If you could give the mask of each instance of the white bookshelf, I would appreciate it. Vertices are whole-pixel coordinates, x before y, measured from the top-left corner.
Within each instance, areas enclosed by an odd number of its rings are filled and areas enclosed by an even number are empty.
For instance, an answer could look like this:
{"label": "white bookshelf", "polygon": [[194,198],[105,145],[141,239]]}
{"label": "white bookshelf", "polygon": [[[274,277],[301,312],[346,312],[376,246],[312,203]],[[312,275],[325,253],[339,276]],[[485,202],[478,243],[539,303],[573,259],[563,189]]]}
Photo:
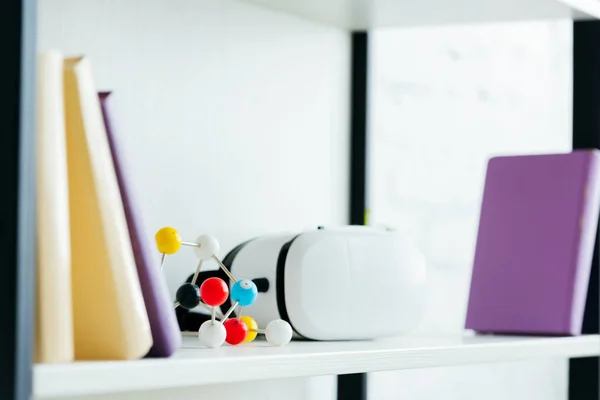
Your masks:
{"label": "white bookshelf", "polygon": [[[189,388],[202,386],[288,378],[469,365],[509,362],[536,359],[564,359],[596,356],[600,355],[600,335],[589,335],[578,337],[479,336],[468,333],[462,336],[424,337],[408,337],[370,341],[336,342],[294,342],[285,347],[275,349],[264,342],[215,350],[202,348],[196,338],[185,337],[183,348],[172,358],[106,362],[81,362],[59,365],[33,365],[33,396],[37,400],[127,393],[165,389]],[[315,22],[350,30],[364,30],[386,27],[395,27],[551,19],[587,19],[600,18],[600,0],[456,0],[452,2],[443,0],[238,0],[243,3],[256,4],[275,11],[298,16]]]}
{"label": "white bookshelf", "polygon": [[506,21],[521,21],[545,19],[588,19],[600,17],[600,2],[596,0],[458,0],[451,1],[443,0],[421,0],[417,1],[395,0],[243,0],[251,3],[260,5],[283,12],[297,15],[311,20],[352,30],[362,30],[374,28],[394,26],[409,26]]}
{"label": "white bookshelf", "polygon": [[558,337],[481,336],[467,333],[463,336],[425,337],[405,337],[370,341],[326,342],[295,341],[284,347],[272,347],[263,341],[236,347],[226,346],[216,350],[203,348],[195,337],[184,337],[184,346],[173,358],[111,362],[79,362],[61,365],[35,365],[34,370],[34,399],[45,399],[166,389],[259,380],[393,370],[398,370],[517,361],[530,359],[587,357],[600,355],[600,336]]}

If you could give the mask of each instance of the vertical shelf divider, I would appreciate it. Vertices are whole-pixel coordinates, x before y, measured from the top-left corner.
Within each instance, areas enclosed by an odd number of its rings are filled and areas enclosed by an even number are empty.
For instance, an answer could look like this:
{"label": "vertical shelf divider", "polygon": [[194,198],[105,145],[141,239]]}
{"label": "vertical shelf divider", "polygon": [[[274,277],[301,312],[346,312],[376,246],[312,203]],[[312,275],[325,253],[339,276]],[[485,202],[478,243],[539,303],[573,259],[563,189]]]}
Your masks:
{"label": "vertical shelf divider", "polygon": [[[600,21],[578,21],[573,24],[573,149],[586,149],[593,148],[600,149]],[[598,356],[589,358],[571,359],[569,365],[569,400],[597,400],[600,396],[600,373]],[[599,242],[600,236],[597,234],[584,317],[582,332],[588,334],[599,333],[600,302],[599,293],[600,280],[599,271]]]}
{"label": "vertical shelf divider", "polygon": [[0,203],[0,260],[2,271],[0,282],[0,309],[2,316],[0,327],[0,398],[8,400],[30,400],[32,390],[32,371],[33,323],[35,292],[36,231],[35,212],[35,151],[36,27],[37,0],[7,0],[0,8],[0,31],[4,39],[2,89],[0,96],[0,120],[2,124],[2,133],[0,137],[0,169],[3,174],[3,188]]}
{"label": "vertical shelf divider", "polygon": [[[368,48],[368,32],[351,32],[351,78],[350,87],[351,91],[350,106],[350,176],[349,221],[351,225],[366,225],[368,213],[367,202],[368,152],[368,130],[367,126],[368,114],[368,61],[369,57]],[[339,375],[337,381],[337,400],[367,400],[367,373],[361,373],[357,374]]]}

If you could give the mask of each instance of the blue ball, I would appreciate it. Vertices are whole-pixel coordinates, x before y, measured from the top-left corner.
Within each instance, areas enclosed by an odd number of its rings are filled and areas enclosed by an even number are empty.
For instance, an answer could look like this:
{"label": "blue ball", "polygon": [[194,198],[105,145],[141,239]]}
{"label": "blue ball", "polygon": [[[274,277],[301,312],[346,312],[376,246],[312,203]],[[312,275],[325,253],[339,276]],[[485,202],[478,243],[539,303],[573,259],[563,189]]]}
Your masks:
{"label": "blue ball", "polygon": [[232,287],[230,291],[230,295],[232,302],[239,302],[239,306],[248,306],[252,304],[256,299],[258,291],[256,286],[253,281],[247,279],[243,279],[236,282]]}

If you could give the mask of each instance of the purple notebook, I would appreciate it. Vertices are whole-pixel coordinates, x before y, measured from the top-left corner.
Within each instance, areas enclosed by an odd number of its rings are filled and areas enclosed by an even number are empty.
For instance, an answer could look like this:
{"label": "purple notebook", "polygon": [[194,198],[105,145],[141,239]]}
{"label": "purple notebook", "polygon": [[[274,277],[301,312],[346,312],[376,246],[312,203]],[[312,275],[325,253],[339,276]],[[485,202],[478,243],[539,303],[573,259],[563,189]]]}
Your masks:
{"label": "purple notebook", "polygon": [[481,332],[568,335],[580,334],[581,330],[600,208],[599,160],[600,152],[596,150],[587,150],[564,154],[502,157],[489,160],[484,190],[466,321],[466,328]]}
{"label": "purple notebook", "polygon": [[122,199],[139,278],[153,337],[153,345],[148,354],[151,357],[167,357],[173,354],[181,345],[181,336],[166,283],[160,269],[160,262],[154,247],[151,233],[146,230],[136,207],[136,202],[131,191],[122,153],[120,151],[118,134],[114,130],[113,122],[114,114],[111,108],[111,92],[104,92],[99,94],[101,104],[109,142]]}

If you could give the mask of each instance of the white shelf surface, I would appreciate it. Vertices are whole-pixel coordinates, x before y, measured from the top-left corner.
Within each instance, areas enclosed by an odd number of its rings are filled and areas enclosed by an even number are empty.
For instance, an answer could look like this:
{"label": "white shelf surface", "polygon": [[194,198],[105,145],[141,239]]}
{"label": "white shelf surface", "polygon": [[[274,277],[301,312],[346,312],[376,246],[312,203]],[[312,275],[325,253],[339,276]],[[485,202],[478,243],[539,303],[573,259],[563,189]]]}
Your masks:
{"label": "white shelf surface", "polygon": [[547,19],[589,19],[600,18],[600,0],[428,0],[243,0],[245,1],[334,26],[355,30],[395,26],[411,26],[504,21],[521,21]]}
{"label": "white shelf surface", "polygon": [[282,348],[272,347],[262,341],[236,347],[226,346],[215,350],[203,348],[195,337],[184,337],[184,347],[170,359],[148,359],[133,361],[97,362],[80,362],[58,365],[35,365],[34,370],[34,399],[117,393],[270,379],[437,367],[515,361],[538,358],[574,358],[600,355],[600,335],[588,335],[577,337],[549,337],[485,336],[467,334],[453,337],[407,337],[369,341],[337,342],[293,342]]}

